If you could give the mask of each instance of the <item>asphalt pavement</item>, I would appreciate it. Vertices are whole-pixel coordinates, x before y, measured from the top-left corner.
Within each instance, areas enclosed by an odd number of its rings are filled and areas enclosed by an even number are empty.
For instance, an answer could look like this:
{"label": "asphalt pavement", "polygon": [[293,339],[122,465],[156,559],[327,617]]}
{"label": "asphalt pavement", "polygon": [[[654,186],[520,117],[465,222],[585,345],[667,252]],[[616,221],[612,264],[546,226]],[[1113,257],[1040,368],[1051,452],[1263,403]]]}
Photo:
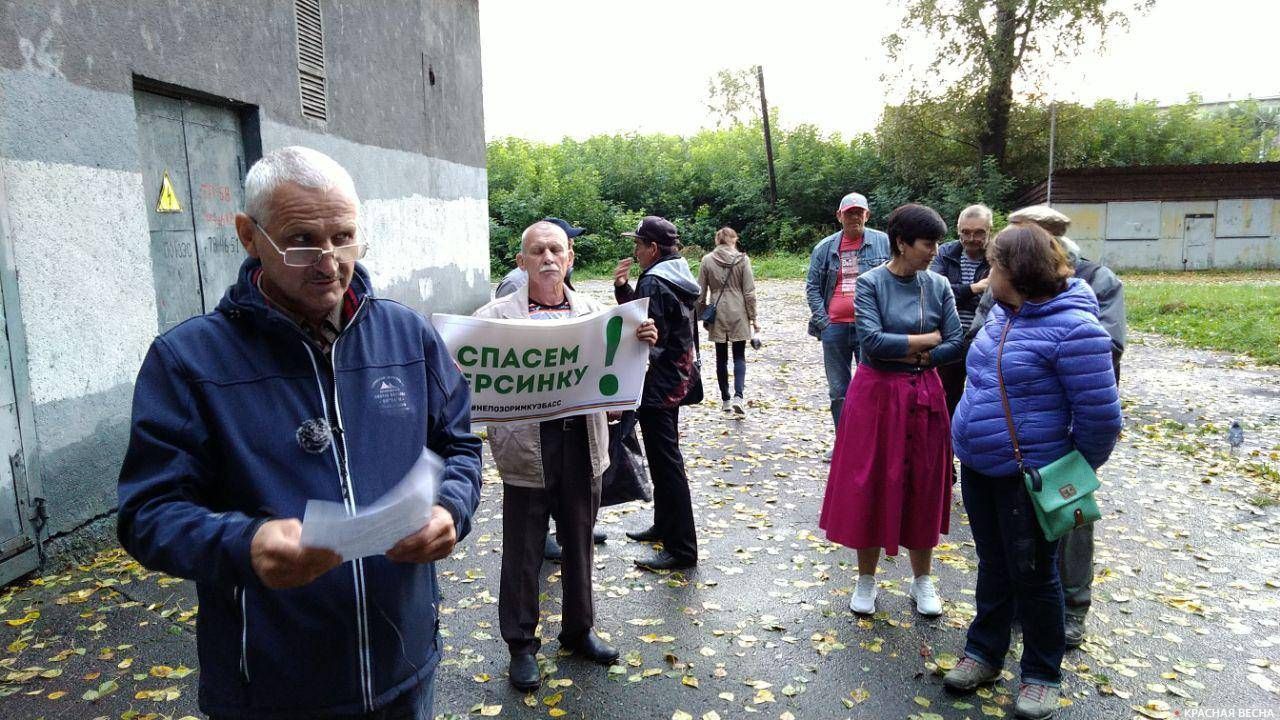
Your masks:
{"label": "asphalt pavement", "polygon": [[[600,526],[610,538],[596,550],[596,626],[624,655],[614,667],[601,667],[559,654],[559,566],[546,563],[542,622],[544,687],[526,696],[508,686],[507,653],[498,632],[497,601],[501,546],[501,484],[491,464],[486,466],[484,495],[471,536],[440,567],[445,658],[437,672],[436,712],[448,716],[620,718],[1010,718],[1017,681],[1016,644],[1001,682],[977,695],[957,697],[943,690],[940,673],[961,653],[965,627],[973,614],[974,550],[957,491],[951,532],[937,549],[935,570],[946,613],[934,620],[916,615],[905,593],[911,577],[905,555],[882,562],[878,611],[872,618],[856,618],[847,607],[855,572],[853,552],[828,543],[816,525],[828,468],[821,458],[832,441],[819,343],[805,336],[802,282],[759,282],[764,348],[748,352],[748,416],[736,420],[718,410],[710,345],[703,346],[708,402],[682,412],[682,445],[692,483],[701,559],[695,570],[658,574],[635,569],[631,561],[652,551],[621,533],[649,526],[651,507],[634,503],[601,511]],[[1062,718],[1280,717],[1280,535],[1280,377],[1231,355],[1190,350],[1158,337],[1136,334],[1124,360],[1125,434],[1102,475],[1104,519],[1098,529],[1095,600],[1085,647],[1067,654]],[[196,716],[195,599],[192,584],[144,570],[115,547],[82,565],[29,578],[0,592],[0,716],[8,718],[151,718]],[[1241,419],[1247,437],[1239,453],[1229,454],[1225,434],[1232,419]],[[585,291],[608,298],[607,285],[588,281]]]}

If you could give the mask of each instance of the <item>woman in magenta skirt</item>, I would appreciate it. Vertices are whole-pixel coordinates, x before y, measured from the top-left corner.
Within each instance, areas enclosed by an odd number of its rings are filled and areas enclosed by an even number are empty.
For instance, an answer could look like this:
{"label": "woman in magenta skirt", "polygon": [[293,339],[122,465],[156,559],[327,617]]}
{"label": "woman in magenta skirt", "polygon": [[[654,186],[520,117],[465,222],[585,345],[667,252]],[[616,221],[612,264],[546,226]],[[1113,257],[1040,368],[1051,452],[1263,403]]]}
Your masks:
{"label": "woman in magenta skirt", "polygon": [[874,614],[876,597],[875,574],[881,550],[896,556],[900,547],[907,547],[914,577],[909,593],[921,615],[941,615],[942,604],[931,576],[932,550],[949,527],[953,475],[949,425],[945,394],[935,367],[956,359],[962,348],[962,332],[951,288],[944,277],[927,271],[947,227],[933,208],[912,204],[894,209],[887,221],[892,257],[888,262],[859,276],[856,283],[855,313],[860,359],[843,408],[819,524],[831,541],[856,549],[859,573],[849,607],[858,614]]}

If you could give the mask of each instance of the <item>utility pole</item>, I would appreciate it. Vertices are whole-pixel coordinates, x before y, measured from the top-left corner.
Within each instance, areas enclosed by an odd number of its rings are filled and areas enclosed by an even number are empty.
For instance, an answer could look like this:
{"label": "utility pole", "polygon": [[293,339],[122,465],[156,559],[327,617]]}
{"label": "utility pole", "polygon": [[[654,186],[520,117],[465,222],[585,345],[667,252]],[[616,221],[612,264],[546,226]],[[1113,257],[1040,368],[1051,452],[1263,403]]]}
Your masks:
{"label": "utility pole", "polygon": [[776,209],[777,195],[777,190],[768,107],[765,91],[762,66],[758,65],[756,69],[759,87],[762,114],[765,145],[768,166],[769,182],[769,198],[771,211]]}
{"label": "utility pole", "polygon": [[1056,127],[1056,102],[1051,102],[1049,110],[1050,116],[1049,144],[1048,159],[1048,172],[1046,186],[1046,205],[1052,205],[1052,184],[1054,168],[1055,141]]}

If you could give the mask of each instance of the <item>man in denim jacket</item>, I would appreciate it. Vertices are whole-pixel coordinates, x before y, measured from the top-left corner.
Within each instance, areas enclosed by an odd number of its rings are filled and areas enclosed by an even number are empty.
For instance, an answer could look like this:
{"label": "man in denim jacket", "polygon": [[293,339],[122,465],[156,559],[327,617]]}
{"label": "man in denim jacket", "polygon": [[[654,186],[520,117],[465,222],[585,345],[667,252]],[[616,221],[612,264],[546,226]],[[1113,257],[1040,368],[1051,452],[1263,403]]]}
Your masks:
{"label": "man in denim jacket", "polygon": [[843,197],[835,214],[843,229],[820,241],[812,251],[806,283],[806,297],[811,313],[807,333],[821,340],[833,423],[838,425],[846,391],[852,377],[852,366],[858,355],[858,346],[855,325],[854,290],[858,275],[887,261],[890,255],[888,235],[865,226],[871,215],[866,197],[856,192]]}

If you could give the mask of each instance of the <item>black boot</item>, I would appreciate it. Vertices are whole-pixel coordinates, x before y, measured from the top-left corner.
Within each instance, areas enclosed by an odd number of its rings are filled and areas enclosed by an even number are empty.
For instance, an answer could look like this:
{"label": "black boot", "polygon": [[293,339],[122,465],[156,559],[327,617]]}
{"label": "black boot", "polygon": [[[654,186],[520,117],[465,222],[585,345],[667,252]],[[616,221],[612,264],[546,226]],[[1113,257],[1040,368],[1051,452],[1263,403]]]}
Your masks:
{"label": "black boot", "polygon": [[522,692],[534,692],[541,686],[540,672],[536,658],[533,653],[520,653],[512,655],[509,667],[509,677],[512,685]]}
{"label": "black boot", "polygon": [[656,542],[661,540],[661,534],[659,530],[656,526],[652,526],[642,531],[636,532],[627,532],[626,535],[630,539],[642,542]]}
{"label": "black boot", "polygon": [[544,559],[558,563],[562,562],[562,550],[557,541],[552,535],[548,534],[546,537],[544,547]]}
{"label": "black boot", "polygon": [[577,655],[596,663],[606,665],[611,665],[616,661],[619,655],[618,651],[607,644],[592,631],[588,631],[584,636],[572,641],[565,638],[560,639],[561,646]]}
{"label": "black boot", "polygon": [[663,550],[656,552],[653,556],[634,560],[635,565],[641,568],[653,571],[689,569],[696,566],[696,559],[689,560],[676,557]]}

